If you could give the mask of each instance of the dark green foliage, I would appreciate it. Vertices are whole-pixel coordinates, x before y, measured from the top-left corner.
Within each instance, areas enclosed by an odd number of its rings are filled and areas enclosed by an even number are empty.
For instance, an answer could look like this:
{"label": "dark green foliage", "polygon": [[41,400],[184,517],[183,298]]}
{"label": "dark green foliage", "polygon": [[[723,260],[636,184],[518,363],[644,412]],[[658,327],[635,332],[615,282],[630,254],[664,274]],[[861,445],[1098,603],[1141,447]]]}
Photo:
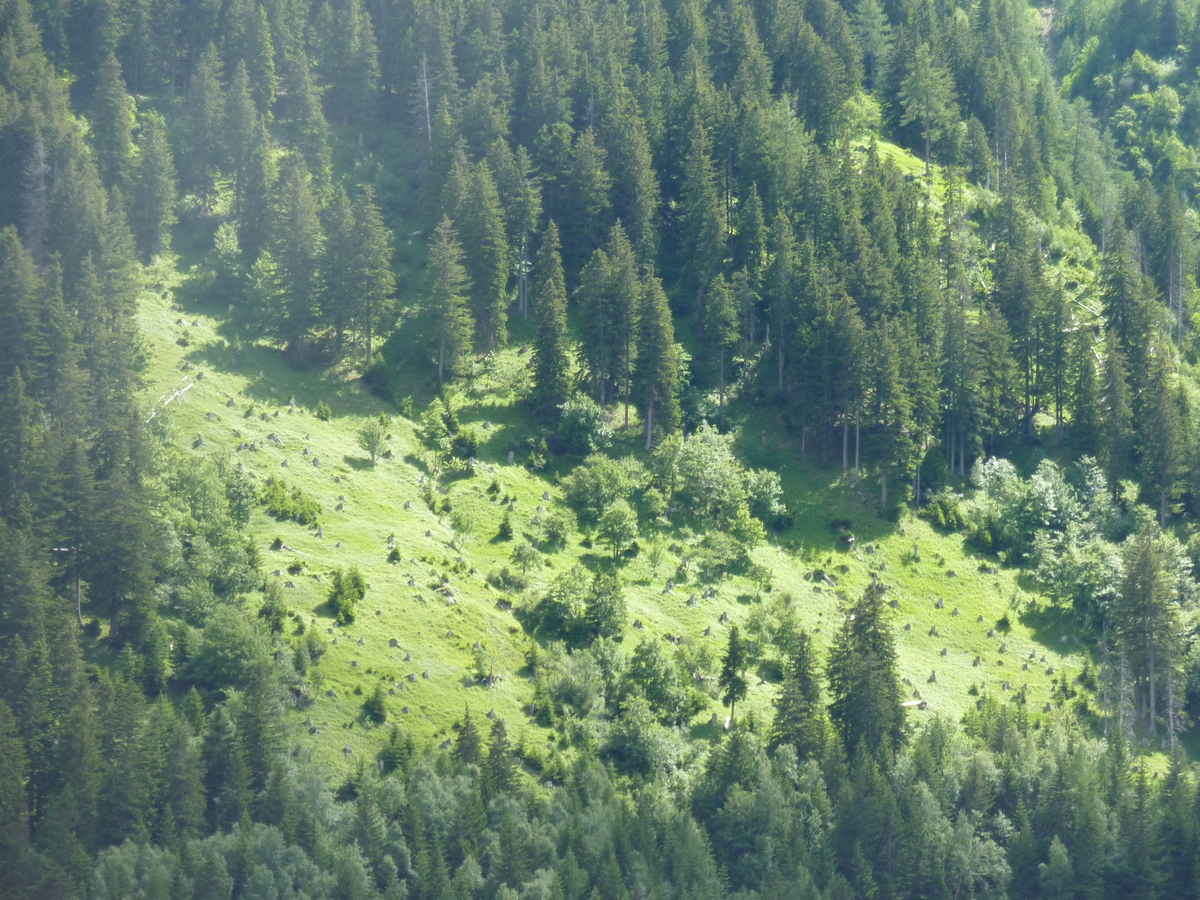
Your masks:
{"label": "dark green foliage", "polygon": [[130,196],[130,219],[138,249],[143,261],[148,262],[168,249],[170,242],[170,229],[176,220],[177,194],[173,156],[166,132],[166,125],[161,116],[152,111],[143,116],[138,143],[138,156]]}
{"label": "dark green foliage", "polygon": [[904,738],[904,717],[900,702],[900,691],[895,644],[886,615],[883,586],[874,582],[848,612],[831,649],[827,667],[830,699],[829,715],[843,746],[858,749],[861,743],[868,753],[894,752]]}
{"label": "dark green foliage", "polygon": [[734,718],[737,702],[745,697],[748,687],[744,674],[747,664],[746,651],[741,639],[738,627],[733,625],[730,631],[718,683],[722,693],[722,701],[730,707],[730,719]]}
{"label": "dark green foliage", "polygon": [[366,581],[357,569],[352,568],[348,570],[336,569],[331,576],[331,584],[327,599],[331,611],[338,622],[344,625],[354,621],[356,604],[364,598],[366,593]]}
{"label": "dark green foliage", "polygon": [[467,296],[470,280],[462,262],[463,250],[450,218],[444,218],[436,230],[430,252],[431,283],[429,292],[428,309],[433,321],[431,338],[433,357],[437,361],[438,380],[441,385],[446,377],[464,374],[470,359],[474,325]]}
{"label": "dark green foliage", "polygon": [[381,725],[386,722],[388,715],[386,695],[382,684],[377,683],[363,704],[363,714],[370,721],[377,725]]}
{"label": "dark green foliage", "polygon": [[301,524],[315,524],[322,510],[319,502],[303,493],[300,487],[289,488],[283,479],[269,478],[259,494],[259,499],[268,512],[280,519],[294,519]]}
{"label": "dark green foliage", "polygon": [[568,401],[571,386],[570,371],[570,344],[567,329],[567,301],[565,281],[559,251],[558,229],[552,220],[547,228],[537,260],[534,294],[534,313],[537,329],[533,350],[534,381],[535,387],[530,401],[542,415],[551,420]]}

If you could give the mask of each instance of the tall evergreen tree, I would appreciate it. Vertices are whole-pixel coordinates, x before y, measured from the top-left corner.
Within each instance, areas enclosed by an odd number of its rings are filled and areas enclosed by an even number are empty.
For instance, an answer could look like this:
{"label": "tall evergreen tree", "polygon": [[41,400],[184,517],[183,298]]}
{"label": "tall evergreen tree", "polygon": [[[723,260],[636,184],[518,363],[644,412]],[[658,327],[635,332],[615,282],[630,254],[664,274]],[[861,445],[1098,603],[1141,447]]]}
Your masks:
{"label": "tall evergreen tree", "polygon": [[489,353],[501,349],[507,341],[508,281],[511,269],[510,251],[507,240],[504,216],[495,182],[487,163],[479,163],[471,173],[457,211],[459,235],[466,253],[464,263],[471,282],[470,296],[472,313],[476,330],[476,351],[482,353]]}
{"label": "tall evergreen tree", "polygon": [[843,746],[857,748],[861,742],[869,753],[876,754],[885,747],[893,753],[904,737],[904,721],[897,664],[898,658],[883,598],[887,587],[874,581],[848,612],[833,642],[827,668],[830,698],[829,713]]}
{"label": "tall evergreen tree", "polygon": [[569,274],[577,273],[594,250],[600,246],[610,226],[612,180],[606,168],[606,153],[598,144],[593,130],[589,128],[578,135],[572,151],[569,170],[567,174],[561,215],[564,265]]}
{"label": "tall evergreen tree", "polygon": [[735,716],[736,703],[744,698],[748,690],[748,684],[744,675],[747,664],[746,649],[742,643],[738,627],[734,625],[730,630],[718,683],[722,693],[721,697],[723,702],[730,707],[730,720]]}
{"label": "tall evergreen tree", "polygon": [[130,199],[130,216],[139,253],[143,261],[149,263],[154,257],[168,251],[170,244],[170,230],[176,219],[177,192],[174,163],[165,123],[158,113],[151,111],[144,116],[138,143],[137,167]]}
{"label": "tall evergreen tree", "polygon": [[216,196],[220,151],[223,97],[220,81],[220,58],[215,46],[210,44],[202,53],[191,76],[184,102],[184,137],[181,145],[180,168],[183,189],[194,196],[203,211],[207,211]]}
{"label": "tall evergreen tree", "polygon": [[288,159],[278,184],[273,202],[270,245],[284,297],[284,306],[281,310],[265,311],[271,319],[271,331],[302,360],[307,352],[306,343],[317,322],[321,290],[320,265],[325,238],[318,214],[318,206],[309,172],[301,155],[294,152]]}
{"label": "tall evergreen tree", "polygon": [[800,759],[820,759],[824,751],[825,737],[825,717],[822,703],[820,682],[813,644],[807,632],[801,631],[789,656],[779,694],[775,702],[775,714],[771,736],[773,743],[793,745]]}
{"label": "tall evergreen tree", "polygon": [[359,292],[359,302],[354,319],[360,332],[365,332],[365,365],[372,366],[377,323],[387,327],[393,309],[392,303],[396,285],[391,267],[392,251],[390,230],[385,225],[372,188],[368,185],[354,204],[353,278]]}
{"label": "tall evergreen tree", "polygon": [[921,41],[917,46],[915,54],[900,90],[900,99],[903,109],[901,124],[919,123],[923,135],[926,178],[930,175],[932,142],[953,119],[955,108],[955,100],[953,79],[947,70],[938,64],[929,45]]}
{"label": "tall evergreen tree", "polygon": [[134,124],[132,102],[127,92],[120,65],[115,56],[109,53],[101,65],[92,102],[92,141],[101,178],[107,186],[125,186],[132,172],[133,147],[132,134]]}
{"label": "tall evergreen tree", "polygon": [[680,235],[683,264],[684,284],[697,295],[719,271],[723,263],[725,248],[725,215],[717,187],[715,169],[711,157],[712,145],[708,130],[697,116],[691,127],[690,144],[684,164],[680,203]]}
{"label": "tall evergreen tree", "polygon": [[537,329],[533,349],[534,386],[530,401],[540,414],[552,420],[557,419],[557,410],[568,400],[571,388],[570,369],[570,344],[568,332],[566,286],[559,253],[558,228],[552,220],[543,238],[536,265],[535,298],[534,312]]}
{"label": "tall evergreen tree", "polygon": [[470,281],[463,263],[463,252],[457,233],[448,217],[444,217],[435,231],[430,251],[431,284],[428,309],[432,318],[432,332],[434,357],[437,362],[439,385],[444,384],[445,374],[462,375],[467,369],[471,358],[473,323],[468,302]]}
{"label": "tall evergreen tree", "polygon": [[639,316],[638,351],[633,380],[633,394],[639,397],[644,410],[645,447],[648,452],[652,447],[655,427],[668,434],[677,427],[679,416],[678,395],[680,374],[671,313],[661,282],[652,272],[643,279],[641,312]]}
{"label": "tall evergreen tree", "polygon": [[710,284],[705,294],[701,311],[703,335],[711,359],[716,359],[717,365],[719,400],[719,418],[723,426],[726,388],[726,366],[731,350],[739,341],[737,310],[730,285],[722,275],[717,275]]}

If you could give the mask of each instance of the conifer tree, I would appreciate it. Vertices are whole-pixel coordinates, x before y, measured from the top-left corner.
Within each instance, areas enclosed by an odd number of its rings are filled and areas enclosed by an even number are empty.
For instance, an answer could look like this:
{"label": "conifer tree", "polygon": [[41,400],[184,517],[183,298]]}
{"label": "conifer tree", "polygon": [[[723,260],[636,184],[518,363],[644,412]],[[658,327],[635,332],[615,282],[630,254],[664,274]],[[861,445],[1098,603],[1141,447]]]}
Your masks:
{"label": "conifer tree", "polygon": [[537,330],[533,347],[534,386],[531,398],[532,405],[542,415],[552,420],[557,418],[557,411],[569,398],[571,389],[570,368],[570,344],[568,332],[566,287],[560,258],[557,226],[552,220],[545,233],[536,263],[535,302],[534,313]]}
{"label": "conifer tree", "polygon": [[220,60],[216,47],[210,44],[202,53],[192,74],[184,101],[184,137],[180,162],[182,185],[186,192],[194,195],[202,210],[207,211],[216,194],[219,163],[223,100],[220,78]]}
{"label": "conifer tree", "polygon": [[608,168],[612,175],[612,206],[616,218],[623,223],[641,261],[647,265],[653,263],[658,243],[656,222],[660,200],[659,186],[645,125],[632,96],[622,92],[610,105],[600,123],[600,135],[607,157]]}
{"label": "conifer tree", "polygon": [[568,273],[577,273],[594,250],[600,246],[610,226],[612,180],[606,168],[606,153],[597,143],[593,130],[589,128],[577,136],[571,155],[570,168],[567,174],[561,215],[564,264]]}
{"label": "conifer tree", "polygon": [[504,218],[495,182],[486,163],[479,163],[470,174],[462,199],[457,205],[457,223],[461,240],[466,253],[464,261],[471,284],[470,294],[471,308],[476,330],[476,352],[489,353],[502,348],[507,341],[508,280],[511,268]]}
{"label": "conifer tree", "polygon": [[144,117],[139,138],[137,166],[130,199],[130,217],[138,250],[143,261],[148,263],[156,256],[166,252],[170,244],[170,230],[176,219],[177,192],[174,163],[165,123],[158,113],[150,111]]}
{"label": "conifer tree", "polygon": [[8,703],[0,698],[0,753],[6,764],[0,768],[0,859],[5,862],[0,868],[0,893],[13,897],[23,896],[30,872],[29,809],[26,788],[29,771],[29,762],[25,746],[18,729],[18,724]]}
{"label": "conifer tree", "polygon": [[773,743],[793,745],[800,759],[820,759],[824,750],[825,736],[825,721],[818,670],[811,638],[805,631],[801,631],[787,662],[783,683],[775,703],[775,715],[771,735]]}
{"label": "conifer tree", "polygon": [[953,79],[948,71],[936,63],[933,53],[928,44],[922,42],[917,45],[915,54],[901,88],[899,97],[904,111],[900,121],[903,126],[916,121],[920,124],[924,141],[924,155],[927,178],[930,174],[932,140],[936,139],[953,118],[955,100]]}
{"label": "conifer tree", "polygon": [[373,362],[376,323],[388,325],[395,288],[395,277],[391,268],[392,251],[390,230],[384,224],[381,211],[375,202],[374,190],[368,185],[354,204],[353,278],[359,293],[359,302],[355,317],[357,328],[365,333],[365,363],[368,368]]}
{"label": "conifer tree", "polygon": [[867,67],[866,73],[870,89],[880,93],[886,76],[887,66],[891,52],[891,29],[883,5],[877,0],[863,0],[857,6],[852,16],[853,28]]}
{"label": "conifer tree", "polygon": [[733,292],[723,275],[717,275],[710,284],[703,300],[702,315],[703,336],[710,354],[710,359],[715,359],[717,363],[719,398],[719,419],[723,426],[725,399],[727,358],[739,339],[737,310],[734,303]]}
{"label": "conifer tree", "polygon": [[97,165],[102,179],[107,186],[125,186],[131,174],[133,153],[132,132],[134,124],[131,98],[127,93],[120,65],[114,55],[109,54],[100,66],[96,88],[92,103],[92,139]]}
{"label": "conifer tree", "polygon": [[516,791],[519,784],[517,766],[507,734],[506,724],[504,718],[497,718],[492,726],[486,763],[486,783],[491,794],[510,794]]}
{"label": "conifer tree", "polygon": [[698,115],[692,123],[689,149],[684,164],[680,203],[680,225],[681,247],[684,254],[684,283],[697,295],[719,271],[723,263],[725,248],[725,216],[717,188],[715,169],[711,158],[712,144],[709,134]]}
{"label": "conifer tree", "polygon": [[747,695],[748,685],[744,675],[747,663],[746,650],[742,643],[738,627],[734,625],[730,630],[726,649],[722,662],[722,669],[717,683],[722,691],[721,700],[730,707],[730,720],[735,716],[736,703]]}
{"label": "conifer tree", "polygon": [[437,362],[439,385],[443,384],[446,374],[455,375],[464,374],[471,358],[474,325],[468,303],[469,279],[462,261],[463,253],[457,233],[448,217],[444,217],[435,231],[430,251],[431,282],[429,308],[433,321],[432,335],[434,356]]}
{"label": "conifer tree", "polygon": [[858,747],[861,742],[869,753],[875,754],[886,746],[893,752],[902,741],[904,722],[895,646],[883,599],[886,586],[874,581],[848,612],[831,648],[827,669],[830,699],[829,714],[844,747]]}
{"label": "conifer tree", "polygon": [[[224,158],[228,165],[228,171],[233,174],[237,182],[241,182],[243,170],[247,165],[255,137],[258,114],[251,92],[249,77],[245,64],[239,61],[228,86],[223,103],[222,140]],[[238,199],[241,187],[235,187],[235,217],[238,212]]]}
{"label": "conifer tree", "polygon": [[455,758],[467,765],[478,765],[482,759],[482,740],[470,714],[469,705],[465,709],[463,719],[454,748]]}
{"label": "conifer tree", "polygon": [[320,90],[314,82],[309,59],[303,51],[298,51],[289,58],[286,70],[287,98],[286,112],[289,123],[289,129],[296,147],[302,155],[318,191],[323,191],[329,183],[331,167],[331,153],[329,143],[329,128],[323,110]]}
{"label": "conifer tree", "polygon": [[1111,485],[1116,483],[1130,474],[1132,447],[1132,426],[1133,416],[1129,385],[1124,355],[1120,348],[1115,330],[1110,328],[1106,336],[1106,349],[1103,367],[1102,398],[1099,458]]}
{"label": "conifer tree", "polygon": [[353,278],[355,243],[353,211],[345,190],[340,184],[334,186],[329,200],[323,212],[325,240],[321,261],[322,291],[320,306],[320,319],[332,326],[334,333],[334,352],[339,361],[344,355],[344,338],[355,312],[359,286]]}
{"label": "conifer tree", "polygon": [[531,158],[523,146],[512,152],[504,139],[497,139],[489,150],[487,160],[489,166],[494,174],[501,202],[505,212],[509,245],[513,252],[518,282],[518,308],[524,318],[528,316],[529,304],[528,276],[530,267],[530,241],[541,214],[542,202],[541,191]]}
{"label": "conifer tree", "polygon": [[739,205],[737,219],[737,233],[734,246],[734,264],[745,271],[753,284],[757,287],[767,256],[767,233],[762,204],[756,184],[752,183],[746,197]]}
{"label": "conifer tree", "polygon": [[250,78],[251,91],[260,116],[269,117],[274,103],[277,87],[277,80],[274,47],[269,19],[265,7],[257,3],[248,3],[245,20],[241,51],[241,60],[245,65]]}
{"label": "conifer tree", "polygon": [[260,118],[254,124],[254,129],[250,139],[246,162],[238,177],[235,196],[238,242],[247,264],[253,266],[263,251],[270,243],[272,212],[272,200],[276,179],[273,145],[264,121]]}
{"label": "conifer tree", "polygon": [[652,450],[654,431],[656,427],[668,434],[677,427],[679,416],[678,396],[680,373],[671,312],[660,280],[651,272],[643,280],[641,309],[638,320],[638,353],[633,375],[633,394],[639,398],[644,410],[645,449]]}
{"label": "conifer tree", "polygon": [[[764,294],[770,309],[770,324],[768,328],[774,330],[774,335],[778,388],[781,392],[785,390],[785,371],[788,358],[788,345],[796,315],[794,290],[795,268],[795,239],[791,223],[781,210],[776,216],[772,226],[770,240],[770,263],[764,275]],[[768,343],[772,342],[769,329],[766,337]]]}
{"label": "conifer tree", "polygon": [[270,238],[270,248],[284,296],[284,307],[273,317],[272,332],[294,352],[304,359],[306,341],[317,322],[321,290],[320,267],[325,237],[318,215],[318,205],[314,195],[312,181],[302,156],[294,152],[289,158],[280,179],[273,202]]}
{"label": "conifer tree", "polygon": [[1168,360],[1164,358],[1168,352],[1167,346],[1160,345],[1152,359],[1152,369],[1147,386],[1148,397],[1143,398],[1142,405],[1141,424],[1137,431],[1142,476],[1158,495],[1159,523],[1162,528],[1171,510],[1172,502],[1179,494],[1185,463],[1185,435]]}

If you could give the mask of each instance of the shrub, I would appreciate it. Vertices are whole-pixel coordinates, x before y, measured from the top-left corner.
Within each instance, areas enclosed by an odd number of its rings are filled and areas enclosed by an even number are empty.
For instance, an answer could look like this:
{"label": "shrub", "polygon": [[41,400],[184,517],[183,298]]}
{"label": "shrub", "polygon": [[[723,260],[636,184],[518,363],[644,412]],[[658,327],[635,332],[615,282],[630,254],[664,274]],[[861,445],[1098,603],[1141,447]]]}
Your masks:
{"label": "shrub", "polygon": [[403,397],[398,406],[400,414],[405,418],[412,420],[414,413],[414,402],[411,395]]}
{"label": "shrub", "polygon": [[322,509],[321,505],[314,499],[305,495],[299,487],[289,489],[284,479],[269,478],[259,495],[259,499],[268,512],[279,519],[294,519],[305,525],[315,524]]}
{"label": "shrub", "polygon": [[366,591],[366,584],[360,572],[354,568],[344,571],[340,569],[334,571],[328,600],[331,610],[339,623],[344,625],[354,621],[356,603],[362,600]]}
{"label": "shrub", "polygon": [[363,710],[366,718],[379,726],[386,722],[388,713],[386,702],[386,695],[381,684],[377,683],[374,689],[363,705]]}
{"label": "shrub", "polygon": [[573,452],[582,454],[606,450],[611,447],[613,435],[605,410],[590,397],[582,393],[576,393],[560,407],[561,416],[558,434],[566,446]]}
{"label": "shrub", "polygon": [[320,421],[328,421],[332,415],[331,409],[327,403],[323,401],[320,401],[315,408],[314,414]]}

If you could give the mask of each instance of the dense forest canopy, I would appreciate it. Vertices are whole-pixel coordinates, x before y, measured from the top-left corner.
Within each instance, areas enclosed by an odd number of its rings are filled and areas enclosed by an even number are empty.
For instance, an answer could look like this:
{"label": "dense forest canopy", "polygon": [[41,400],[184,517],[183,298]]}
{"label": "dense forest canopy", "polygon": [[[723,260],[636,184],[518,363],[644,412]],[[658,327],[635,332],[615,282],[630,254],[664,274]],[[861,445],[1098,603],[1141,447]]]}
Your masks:
{"label": "dense forest canopy", "polygon": [[[1195,319],[1200,252],[1200,8],[1173,0],[1074,0],[1038,8],[1017,0],[496,0],[0,0],[0,896],[7,898],[606,900],[1195,897],[1200,891],[1200,789],[1188,752],[1200,714],[1200,396]],[[333,644],[372,608],[370,580],[353,564],[329,573],[318,609],[296,609],[267,567],[260,523],[270,518],[322,536],[327,511],[291,470],[261,478],[243,456],[180,435],[170,405],[205,374],[159,399],[148,392],[160,348],[139,329],[139,311],[161,300],[176,316],[219,315],[230,365],[261,347],[328,384],[361,379],[391,409],[352,432],[357,473],[402,456],[448,539],[431,590],[447,602],[472,577],[518,622],[520,724],[453,700],[454,730],[441,746],[399,721],[382,677],[351,699],[374,748],[336,769],[304,749]],[[898,596],[872,543],[860,551],[846,521],[827,545],[871,569],[865,589],[835,593],[839,620],[825,633],[790,592],[773,589],[774,562],[795,548],[798,500],[746,446],[797,448],[807,467],[899,535],[920,516],[991,572],[1003,565],[1081,638],[1084,667],[1071,677],[1029,654],[1052,688],[1044,708],[1024,687],[966,688],[962,721],[931,713],[900,667]],[[693,603],[734,582],[747,590],[717,654],[681,635],[658,640],[629,618],[630,560],[659,571]],[[547,480],[532,519],[482,457],[491,425],[459,421],[470,391],[514,411],[507,461]],[[463,557],[482,525],[449,488],[473,480],[497,513],[504,565],[482,576]],[[834,590],[849,568],[821,550],[800,558],[814,590]],[[500,683],[489,647],[476,640],[467,685]],[[1006,654],[1009,612],[987,633]],[[748,698],[772,690],[769,717]],[[387,564],[406,562],[392,533]]]}

